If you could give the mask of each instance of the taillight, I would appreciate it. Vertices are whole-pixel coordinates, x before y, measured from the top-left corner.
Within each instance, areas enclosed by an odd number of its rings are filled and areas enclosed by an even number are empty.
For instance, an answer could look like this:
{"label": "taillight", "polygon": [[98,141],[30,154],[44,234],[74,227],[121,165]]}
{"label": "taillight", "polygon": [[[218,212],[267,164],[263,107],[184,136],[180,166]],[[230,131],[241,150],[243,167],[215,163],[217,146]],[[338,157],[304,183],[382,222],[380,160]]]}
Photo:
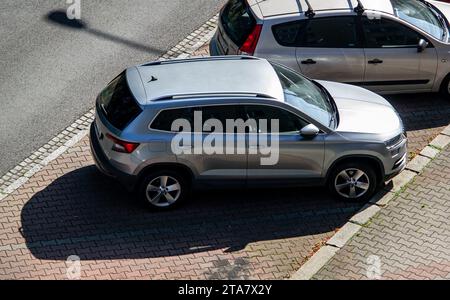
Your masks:
{"label": "taillight", "polygon": [[239,50],[240,50],[240,52],[244,54],[253,55],[255,51],[262,29],[262,25],[260,24],[256,24],[253,30]]}
{"label": "taillight", "polygon": [[116,138],[110,134],[105,135],[111,140],[115,143],[114,144],[112,148],[113,151],[124,153],[132,153],[139,145],[138,143],[134,143],[123,141],[119,139]]}

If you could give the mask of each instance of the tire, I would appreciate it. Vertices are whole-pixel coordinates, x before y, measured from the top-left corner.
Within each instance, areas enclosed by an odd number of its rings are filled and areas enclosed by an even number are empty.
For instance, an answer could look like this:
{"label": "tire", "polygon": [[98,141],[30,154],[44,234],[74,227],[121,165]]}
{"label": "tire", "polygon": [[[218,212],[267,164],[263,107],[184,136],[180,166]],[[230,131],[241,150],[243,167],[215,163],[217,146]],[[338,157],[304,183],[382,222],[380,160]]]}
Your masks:
{"label": "tire", "polygon": [[184,203],[188,197],[190,190],[190,185],[185,177],[177,172],[170,170],[161,170],[159,171],[155,171],[148,174],[142,180],[138,190],[138,196],[142,203],[144,203],[151,211],[163,211],[175,208]]}
{"label": "tire", "polygon": [[369,200],[373,195],[379,185],[375,172],[370,165],[362,162],[348,162],[337,165],[331,172],[328,182],[328,187],[331,193],[339,200],[350,202],[363,202]]}
{"label": "tire", "polygon": [[442,82],[440,90],[440,94],[446,98],[446,99],[450,100],[450,74],[446,76]]}

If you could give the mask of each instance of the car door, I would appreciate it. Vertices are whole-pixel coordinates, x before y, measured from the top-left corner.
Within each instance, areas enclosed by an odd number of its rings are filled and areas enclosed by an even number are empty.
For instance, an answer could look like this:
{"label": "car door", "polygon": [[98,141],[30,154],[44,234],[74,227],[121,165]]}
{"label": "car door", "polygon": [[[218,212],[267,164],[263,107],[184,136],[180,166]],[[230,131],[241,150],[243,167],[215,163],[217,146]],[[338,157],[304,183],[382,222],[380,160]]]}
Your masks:
{"label": "car door", "polygon": [[[322,177],[324,154],[324,136],[320,134],[313,138],[306,138],[301,136],[299,131],[309,123],[298,116],[282,108],[268,105],[250,104],[245,106],[247,120],[254,120],[258,123],[258,128],[253,128],[249,134],[249,141],[248,170],[247,175],[249,182],[266,179],[271,180],[287,180],[291,179],[300,182],[303,180],[318,180]],[[279,126],[278,130],[271,126],[272,119],[278,121]],[[261,126],[265,119],[267,122],[267,127]],[[267,136],[267,140],[263,141],[265,136]]]}
{"label": "car door", "polygon": [[344,82],[348,83],[359,82],[363,79],[364,74],[365,62],[364,52],[360,44],[360,40],[357,26],[356,17],[349,16],[314,18],[299,22],[298,45],[296,52],[297,62],[302,73],[308,77],[317,79]]}
{"label": "car door", "polygon": [[425,39],[422,35],[411,28],[394,20],[385,17],[377,18],[369,18],[362,16],[362,24],[364,35],[364,49],[366,60],[366,66],[363,86],[372,90],[380,92],[423,91],[430,91],[434,83],[437,66],[437,52],[430,41],[428,48],[421,52],[418,51],[419,39]]}
{"label": "car door", "polygon": [[[189,125],[189,130],[183,129],[183,137],[179,131],[172,141],[176,147],[175,151],[178,162],[194,170],[197,175],[197,180],[201,182],[212,181],[220,182],[225,185],[229,184],[235,186],[244,186],[246,177],[247,170],[246,133],[226,133],[226,119],[235,119],[243,117],[239,106],[231,105],[209,105],[204,106],[189,107],[165,110],[160,113],[153,123],[152,127],[157,129],[162,128],[166,130],[172,130],[171,125],[175,120],[185,120]],[[229,149],[225,149],[227,139],[233,141],[233,146]],[[220,127],[222,123],[223,128]]]}

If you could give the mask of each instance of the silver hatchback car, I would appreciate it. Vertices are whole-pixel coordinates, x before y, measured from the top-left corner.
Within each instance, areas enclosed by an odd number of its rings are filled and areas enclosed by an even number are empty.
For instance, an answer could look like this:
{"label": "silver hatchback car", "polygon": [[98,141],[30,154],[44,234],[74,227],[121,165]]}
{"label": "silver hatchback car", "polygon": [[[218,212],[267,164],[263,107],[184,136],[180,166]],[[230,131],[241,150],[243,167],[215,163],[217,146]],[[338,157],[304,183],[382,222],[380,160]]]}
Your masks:
{"label": "silver hatchback car", "polygon": [[[192,187],[230,186],[234,187],[292,185],[328,185],[332,193],[341,199],[362,201],[370,197],[380,185],[404,169],[407,157],[406,138],[401,119],[391,105],[382,97],[362,88],[334,82],[310,80],[288,68],[266,60],[247,56],[226,56],[154,62],[129,68],[113,80],[99,95],[96,102],[96,115],[90,134],[92,152],[98,167],[102,172],[118,179],[130,189],[138,191],[139,197],[155,209],[167,209],[185,200]],[[220,124],[231,120],[244,125],[245,130],[217,130]],[[218,140],[225,139],[229,152],[217,151]],[[262,121],[267,120],[270,128],[257,127],[250,120]],[[272,154],[277,160],[266,164],[260,162]],[[180,140],[180,136],[192,138],[192,142]],[[198,152],[194,149],[197,144],[205,147]],[[180,119],[184,129],[174,126]],[[209,143],[213,134],[217,138],[215,143]],[[269,137],[270,143],[263,142],[262,137]],[[258,146],[262,151],[251,151]],[[179,147],[174,150],[174,140]]]}
{"label": "silver hatchback car", "polygon": [[445,96],[450,96],[450,39],[449,30],[450,4],[434,1],[402,0],[255,0],[230,0],[221,11],[218,29],[210,45],[211,55],[224,55],[247,54],[268,59],[290,67],[310,78],[335,81],[362,86],[376,92],[385,94],[402,93],[433,92],[441,91]]}

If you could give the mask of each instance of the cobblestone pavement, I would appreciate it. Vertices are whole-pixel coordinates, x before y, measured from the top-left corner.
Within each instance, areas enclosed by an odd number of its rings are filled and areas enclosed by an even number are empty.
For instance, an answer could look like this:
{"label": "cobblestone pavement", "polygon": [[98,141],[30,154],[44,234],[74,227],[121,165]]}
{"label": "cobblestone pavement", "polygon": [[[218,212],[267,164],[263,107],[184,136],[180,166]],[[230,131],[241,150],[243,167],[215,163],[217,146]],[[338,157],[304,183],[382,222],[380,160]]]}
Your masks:
{"label": "cobblestone pavement", "polygon": [[401,194],[386,207],[346,245],[315,275],[314,279],[360,279],[375,278],[379,276],[383,279],[450,279],[450,147],[447,147]]}
{"label": "cobblestone pavement", "polygon": [[[0,201],[0,279],[21,278],[47,279],[66,278],[66,270],[74,264],[66,262],[68,256],[77,255],[81,260],[81,278],[100,279],[105,278],[150,279],[277,279],[286,278],[296,271],[305,260],[309,256],[359,209],[360,205],[339,203],[333,200],[321,189],[308,189],[276,191],[221,191],[195,193],[190,203],[178,210],[164,213],[151,213],[134,201],[134,196],[127,193],[119,186],[99,173],[93,165],[87,138],[83,138],[80,142],[32,176],[24,185]],[[414,153],[423,148],[450,120],[450,104],[436,95],[411,95],[388,97],[404,118],[410,139],[410,148]],[[198,50],[194,55],[208,55],[207,46]]]}
{"label": "cobblestone pavement", "polygon": [[317,243],[333,234],[333,230],[345,222],[359,207],[354,205],[343,204],[329,199],[326,193],[316,189],[259,192],[255,191],[242,191],[204,192],[195,194],[190,203],[176,211],[161,213],[151,213],[141,206],[119,186],[98,172],[94,166],[89,151],[88,138],[84,139],[34,176],[24,186],[0,202],[0,278],[65,278],[66,259],[73,254],[81,258],[82,278],[188,278],[192,279],[213,278],[246,278],[259,279],[287,277],[298,268],[303,259]]}

